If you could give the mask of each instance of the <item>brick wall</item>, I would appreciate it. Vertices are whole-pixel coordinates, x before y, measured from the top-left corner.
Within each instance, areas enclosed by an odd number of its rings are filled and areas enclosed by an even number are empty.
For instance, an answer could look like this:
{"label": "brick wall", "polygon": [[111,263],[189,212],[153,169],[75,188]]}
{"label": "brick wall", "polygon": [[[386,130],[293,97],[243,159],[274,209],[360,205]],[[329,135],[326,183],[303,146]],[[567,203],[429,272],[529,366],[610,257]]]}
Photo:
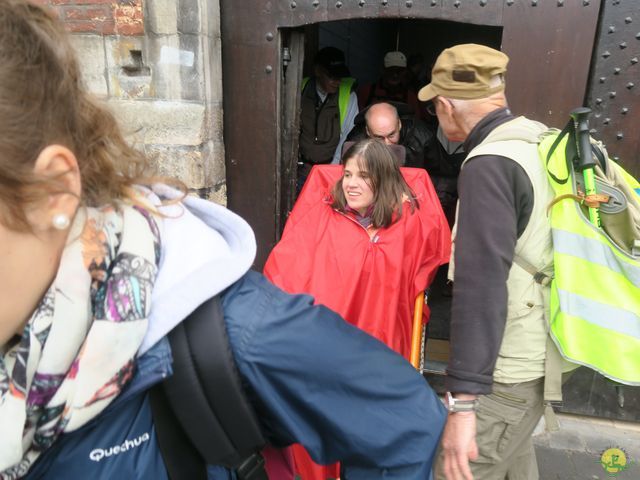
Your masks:
{"label": "brick wall", "polygon": [[144,34],[142,0],[31,0],[36,4],[49,6],[63,22],[68,30],[75,33],[95,33],[105,35],[120,35],[135,36]]}

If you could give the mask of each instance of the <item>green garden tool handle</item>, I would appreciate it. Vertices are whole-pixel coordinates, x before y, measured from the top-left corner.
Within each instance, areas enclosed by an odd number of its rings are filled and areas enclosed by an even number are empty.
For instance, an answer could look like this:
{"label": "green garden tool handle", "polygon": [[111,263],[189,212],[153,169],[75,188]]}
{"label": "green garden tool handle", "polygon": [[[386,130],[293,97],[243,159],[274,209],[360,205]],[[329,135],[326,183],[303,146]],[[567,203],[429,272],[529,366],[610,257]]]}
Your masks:
{"label": "green garden tool handle", "polygon": [[[592,153],[589,130],[588,117],[591,112],[590,108],[581,107],[572,111],[570,114],[574,122],[576,143],[578,154],[578,162],[576,166],[576,170],[581,171],[584,178],[586,197],[597,194],[595,183],[595,178],[594,169],[596,162]],[[601,227],[601,222],[598,208],[589,206],[588,209],[589,219],[592,224],[599,228]]]}

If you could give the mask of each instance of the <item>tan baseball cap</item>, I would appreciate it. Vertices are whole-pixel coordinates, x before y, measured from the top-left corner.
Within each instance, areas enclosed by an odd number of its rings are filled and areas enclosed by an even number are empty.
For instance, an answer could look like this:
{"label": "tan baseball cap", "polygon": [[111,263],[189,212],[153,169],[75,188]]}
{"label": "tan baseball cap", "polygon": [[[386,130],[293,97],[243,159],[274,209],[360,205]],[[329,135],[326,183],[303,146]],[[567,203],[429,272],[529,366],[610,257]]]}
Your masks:
{"label": "tan baseball cap", "polygon": [[505,87],[504,76],[509,57],[503,53],[487,46],[476,44],[461,44],[444,50],[438,57],[432,70],[431,82],[419,91],[418,98],[422,101],[427,101],[439,95],[455,99],[472,99],[483,98],[497,92],[503,91]]}

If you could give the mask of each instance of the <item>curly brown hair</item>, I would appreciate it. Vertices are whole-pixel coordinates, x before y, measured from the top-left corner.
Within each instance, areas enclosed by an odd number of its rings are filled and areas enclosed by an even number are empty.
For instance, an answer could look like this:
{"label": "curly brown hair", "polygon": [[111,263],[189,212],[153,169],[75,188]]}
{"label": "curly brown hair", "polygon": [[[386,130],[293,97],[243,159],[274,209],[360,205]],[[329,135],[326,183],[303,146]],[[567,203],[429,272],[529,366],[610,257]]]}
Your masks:
{"label": "curly brown hair", "polygon": [[[401,173],[397,162],[391,150],[382,142],[376,139],[365,139],[354,144],[342,155],[341,164],[345,165],[348,160],[356,157],[360,170],[368,172],[374,197],[373,203],[372,224],[375,228],[386,228],[401,217],[403,213],[402,205],[405,199],[409,201],[411,212],[420,207],[415,194],[408,185]],[[332,207],[340,211],[345,211],[347,203],[342,187],[343,176],[335,185],[332,192],[333,200]]]}
{"label": "curly brown hair", "polygon": [[61,24],[42,8],[22,0],[1,0],[0,8],[0,223],[17,230],[31,230],[25,214],[26,208],[51,193],[63,191],[57,179],[37,177],[33,172],[34,163],[43,149],[52,144],[63,145],[74,153],[78,161],[82,184],[82,205],[97,206],[112,203],[129,197],[132,183],[148,184],[151,177],[150,163],[145,155],[131,147],[125,140],[113,115],[93,98],[83,83],[74,50]]}

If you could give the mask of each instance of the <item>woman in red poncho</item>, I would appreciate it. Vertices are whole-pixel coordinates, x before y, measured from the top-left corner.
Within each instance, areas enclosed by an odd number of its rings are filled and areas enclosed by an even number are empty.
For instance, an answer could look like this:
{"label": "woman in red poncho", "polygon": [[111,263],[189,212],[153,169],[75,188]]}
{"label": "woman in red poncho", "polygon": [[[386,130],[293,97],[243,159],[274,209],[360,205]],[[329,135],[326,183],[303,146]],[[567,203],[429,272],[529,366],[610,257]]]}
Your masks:
{"label": "woman in red poncho", "polygon": [[[353,145],[343,154],[342,165],[331,165],[314,167],[288,220],[281,240],[274,248],[266,263],[264,272],[271,281],[290,293],[307,293],[314,297],[316,303],[323,304],[339,313],[348,321],[377,338],[408,359],[410,354],[413,308],[416,296],[430,284],[439,266],[449,261],[450,249],[450,231],[434,189],[425,170],[410,168],[400,169],[390,149],[377,139],[367,139]],[[321,480],[339,477],[338,466],[321,467],[312,463],[302,446],[294,446],[296,469],[304,480]],[[425,307],[425,322],[429,312]]]}

